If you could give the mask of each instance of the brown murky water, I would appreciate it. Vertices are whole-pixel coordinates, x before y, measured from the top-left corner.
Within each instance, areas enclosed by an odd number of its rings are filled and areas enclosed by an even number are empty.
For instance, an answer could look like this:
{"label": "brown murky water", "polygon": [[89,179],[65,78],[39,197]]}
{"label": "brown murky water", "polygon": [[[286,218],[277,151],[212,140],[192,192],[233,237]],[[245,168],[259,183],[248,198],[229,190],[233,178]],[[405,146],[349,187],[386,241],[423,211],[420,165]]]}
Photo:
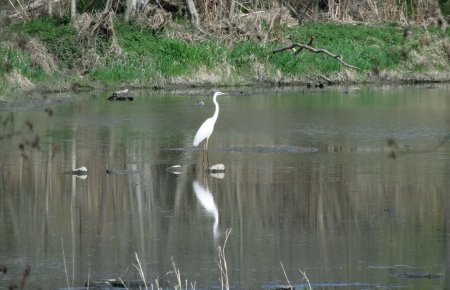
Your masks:
{"label": "brown murky water", "polygon": [[[135,267],[137,254],[148,282],[163,287],[178,285],[172,263],[179,269],[183,286],[199,288],[220,288],[218,247],[223,245],[227,229],[232,229],[225,250],[229,281],[231,288],[250,289],[273,288],[288,284],[281,263],[290,282],[298,289],[308,284],[299,270],[305,272],[314,289],[445,289],[450,288],[450,141],[445,141],[450,133],[450,86],[440,86],[432,89],[424,87],[364,87],[344,93],[348,88],[330,88],[314,92],[293,88],[284,90],[246,91],[230,90],[230,95],[219,97],[220,115],[209,144],[209,164],[224,163],[226,170],[223,176],[205,174],[202,168],[202,153],[191,146],[194,134],[202,122],[213,113],[212,99],[200,94],[187,95],[138,91],[133,102],[107,102],[107,95],[57,96],[63,100],[1,109],[0,172],[0,265],[8,268],[7,274],[0,273],[0,289],[19,284],[26,265],[32,266],[27,284],[30,289],[52,289],[83,286],[96,280],[119,277],[125,281],[141,279]],[[63,172],[85,165],[89,173],[84,179]],[[399,148],[395,149],[396,159],[389,158],[388,139],[394,139]],[[180,174],[174,174],[165,169],[174,165],[181,165]],[[204,108],[194,106],[199,99],[205,102]]]}

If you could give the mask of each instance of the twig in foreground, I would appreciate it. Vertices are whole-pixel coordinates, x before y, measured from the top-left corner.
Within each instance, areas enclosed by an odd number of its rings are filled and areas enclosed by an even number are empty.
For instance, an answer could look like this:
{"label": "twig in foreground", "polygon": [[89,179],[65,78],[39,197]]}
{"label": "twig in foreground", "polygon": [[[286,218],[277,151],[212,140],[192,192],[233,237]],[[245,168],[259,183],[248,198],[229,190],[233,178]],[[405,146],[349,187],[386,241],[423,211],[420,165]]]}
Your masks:
{"label": "twig in foreground", "polygon": [[289,287],[289,289],[294,290],[294,289],[291,284],[288,278],[286,273],[282,262],[280,261],[281,266],[285,277]]}
{"label": "twig in foreground", "polygon": [[177,269],[174,261],[173,260],[173,256],[172,258],[172,262],[174,270],[174,272],[176,276],[178,284],[180,290],[182,289],[182,285],[180,273],[179,269]]}
{"label": "twig in foreground", "polygon": [[119,277],[118,279],[122,284],[126,290],[128,290],[128,288],[123,280]]}
{"label": "twig in foreground", "polygon": [[221,274],[220,279],[221,285],[221,289],[223,290],[224,288],[224,282],[225,284],[225,289],[228,290],[230,289],[228,276],[226,259],[225,252],[225,247],[232,229],[230,228],[226,230],[226,234],[225,239],[223,245],[223,247],[218,246],[219,256],[219,267]]}
{"label": "twig in foreground", "polygon": [[308,284],[309,289],[312,290],[312,288],[309,280],[307,276],[305,271],[303,271],[300,269],[299,268],[299,272],[303,275],[306,280]]}
{"label": "twig in foreground", "polygon": [[88,272],[88,277],[86,285],[86,290],[89,290],[90,282],[90,266]]}
{"label": "twig in foreground", "polygon": [[70,289],[71,288],[69,284],[68,275],[67,267],[66,263],[64,247],[63,240],[61,237],[61,243],[63,259],[64,266],[66,278],[67,286]]}
{"label": "twig in foreground", "polygon": [[142,266],[138,257],[137,253],[135,251],[135,257],[137,261],[138,265],[139,266],[137,266],[133,264],[133,265],[138,271],[145,285],[145,289],[148,290],[147,281],[146,283],[145,275],[143,271]]}

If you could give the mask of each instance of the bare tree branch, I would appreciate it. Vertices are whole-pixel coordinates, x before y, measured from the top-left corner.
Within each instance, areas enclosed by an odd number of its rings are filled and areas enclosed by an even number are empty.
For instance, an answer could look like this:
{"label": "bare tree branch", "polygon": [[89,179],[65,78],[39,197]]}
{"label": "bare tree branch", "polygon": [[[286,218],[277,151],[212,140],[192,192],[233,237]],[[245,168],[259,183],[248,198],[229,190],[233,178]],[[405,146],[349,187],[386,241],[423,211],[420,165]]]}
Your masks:
{"label": "bare tree branch", "polygon": [[351,65],[347,63],[343,60],[341,55],[337,55],[332,53],[327,50],[322,48],[318,48],[318,49],[311,46],[310,46],[312,43],[314,39],[315,38],[311,38],[309,44],[296,43],[292,43],[291,45],[275,49],[272,52],[273,54],[287,50],[292,50],[294,55],[298,54],[302,49],[306,49],[314,53],[323,53],[335,59],[345,66],[356,70],[361,70],[361,69],[355,66]]}

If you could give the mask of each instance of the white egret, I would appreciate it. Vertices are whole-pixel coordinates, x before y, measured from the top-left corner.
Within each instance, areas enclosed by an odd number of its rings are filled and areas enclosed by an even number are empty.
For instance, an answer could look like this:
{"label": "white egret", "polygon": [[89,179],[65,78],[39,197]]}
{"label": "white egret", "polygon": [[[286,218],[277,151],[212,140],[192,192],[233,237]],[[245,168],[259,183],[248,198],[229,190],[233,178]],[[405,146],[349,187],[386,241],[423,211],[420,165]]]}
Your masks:
{"label": "white egret", "polygon": [[205,143],[204,141],[203,151],[207,153],[208,147],[208,142],[209,138],[213,132],[215,123],[216,123],[219,113],[219,105],[217,101],[217,97],[220,95],[224,95],[226,93],[219,92],[215,92],[215,93],[213,97],[213,101],[215,105],[215,111],[213,116],[205,120],[204,122],[198,130],[194,138],[193,144],[194,146],[198,146],[202,141],[206,139]]}

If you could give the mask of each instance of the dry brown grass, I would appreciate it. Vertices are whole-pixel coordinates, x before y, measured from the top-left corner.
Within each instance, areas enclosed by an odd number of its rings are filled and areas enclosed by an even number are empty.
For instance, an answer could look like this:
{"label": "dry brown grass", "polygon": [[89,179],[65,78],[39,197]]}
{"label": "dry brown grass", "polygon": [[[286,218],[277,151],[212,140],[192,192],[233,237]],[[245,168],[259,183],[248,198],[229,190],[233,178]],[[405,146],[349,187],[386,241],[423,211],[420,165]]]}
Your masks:
{"label": "dry brown grass", "polygon": [[427,36],[429,37],[423,37],[424,40],[420,43],[421,47],[420,51],[411,51],[410,56],[411,66],[419,66],[424,69],[430,70],[441,65],[448,63],[450,59],[450,53],[449,49],[450,45],[449,37],[442,37],[442,38]]}
{"label": "dry brown grass", "polygon": [[79,15],[74,23],[74,26],[78,33],[77,40],[82,50],[82,56],[81,61],[77,66],[78,74],[83,75],[94,67],[100,64],[100,57],[97,51],[96,39],[101,38],[105,41],[109,41],[110,45],[108,53],[113,55],[120,56],[123,52],[117,41],[116,34],[114,27],[114,13],[106,11],[103,13],[90,14],[86,13]]}
{"label": "dry brown grass", "polygon": [[44,45],[44,44],[39,41],[35,39],[30,39],[25,46],[25,48],[30,54],[32,65],[41,68],[45,72],[49,74],[56,72],[58,69],[57,65],[52,55],[48,51]]}
{"label": "dry brown grass", "polygon": [[[411,21],[422,23],[437,18],[444,20],[439,5],[439,0],[330,0],[323,2],[312,0],[299,1],[295,0],[283,0],[279,1],[261,0],[194,0],[195,4],[201,19],[201,28],[215,25],[220,26],[224,23],[237,23],[234,18],[242,18],[242,15],[250,15],[262,12],[266,14],[283,8],[300,21],[316,20],[349,21],[377,21],[382,20],[406,22]],[[185,13],[185,1],[163,1],[168,5],[173,7],[166,11],[159,1],[139,8],[134,14],[134,21],[143,27],[147,27],[156,30],[161,30],[170,22],[173,16]],[[10,19],[20,19],[27,21],[40,15],[48,13],[47,1],[41,0],[8,0],[9,7],[14,11],[8,15]],[[54,14],[60,14],[64,12],[64,0],[54,0]],[[272,19],[265,19],[269,24]],[[256,24],[261,19],[257,18]]]}
{"label": "dry brown grass", "polygon": [[375,21],[397,21],[403,23],[410,21],[418,23],[430,22],[433,19],[440,19],[444,22],[442,14],[437,0],[419,0],[415,1],[403,0],[366,0],[362,1],[358,0],[328,0],[328,11],[323,14],[323,18],[334,21],[341,21],[345,22],[358,21],[368,22]]}
{"label": "dry brown grass", "polygon": [[142,30],[146,29],[150,29],[155,31],[159,31],[163,30],[166,26],[172,22],[172,14],[163,9],[162,9],[155,5],[147,5],[145,9],[140,13],[137,14],[134,20],[135,24],[139,26]]}
{"label": "dry brown grass", "polygon": [[218,38],[224,43],[231,44],[237,41],[244,40],[252,40],[266,42],[276,41],[282,39],[282,30],[284,26],[289,26],[296,25],[297,21],[291,16],[289,11],[284,7],[278,7],[277,9],[267,10],[250,11],[246,13],[236,13],[233,18],[224,18],[220,19],[216,14],[210,11],[201,24],[201,31],[187,31],[184,26],[179,25],[175,23],[165,23],[170,27],[166,32],[169,37],[183,40],[187,42],[195,42],[202,41],[213,35]]}
{"label": "dry brown grass", "polygon": [[[186,31],[185,27],[175,24],[169,19],[165,21],[161,20],[155,25],[159,27],[170,27],[167,31],[170,37],[182,39],[188,42],[202,41],[207,37],[213,35],[219,38],[225,43],[231,44],[239,40],[253,40],[265,42],[278,41],[282,40],[283,27],[297,25],[299,21],[318,20],[323,20],[341,22],[355,22],[396,21],[408,25],[412,22],[417,23],[433,24],[438,23],[442,26],[446,26],[446,21],[442,16],[437,0],[419,0],[415,1],[401,0],[329,0],[326,6],[314,7],[314,1],[305,1],[301,3],[293,0],[273,1],[256,0],[250,1],[215,0],[197,0],[196,4],[201,19],[200,30]],[[157,19],[165,19],[161,15]]]}
{"label": "dry brown grass", "polygon": [[35,88],[35,85],[29,79],[22,75],[20,71],[16,69],[15,69],[6,75],[6,79],[7,83],[24,90],[29,90]]}

